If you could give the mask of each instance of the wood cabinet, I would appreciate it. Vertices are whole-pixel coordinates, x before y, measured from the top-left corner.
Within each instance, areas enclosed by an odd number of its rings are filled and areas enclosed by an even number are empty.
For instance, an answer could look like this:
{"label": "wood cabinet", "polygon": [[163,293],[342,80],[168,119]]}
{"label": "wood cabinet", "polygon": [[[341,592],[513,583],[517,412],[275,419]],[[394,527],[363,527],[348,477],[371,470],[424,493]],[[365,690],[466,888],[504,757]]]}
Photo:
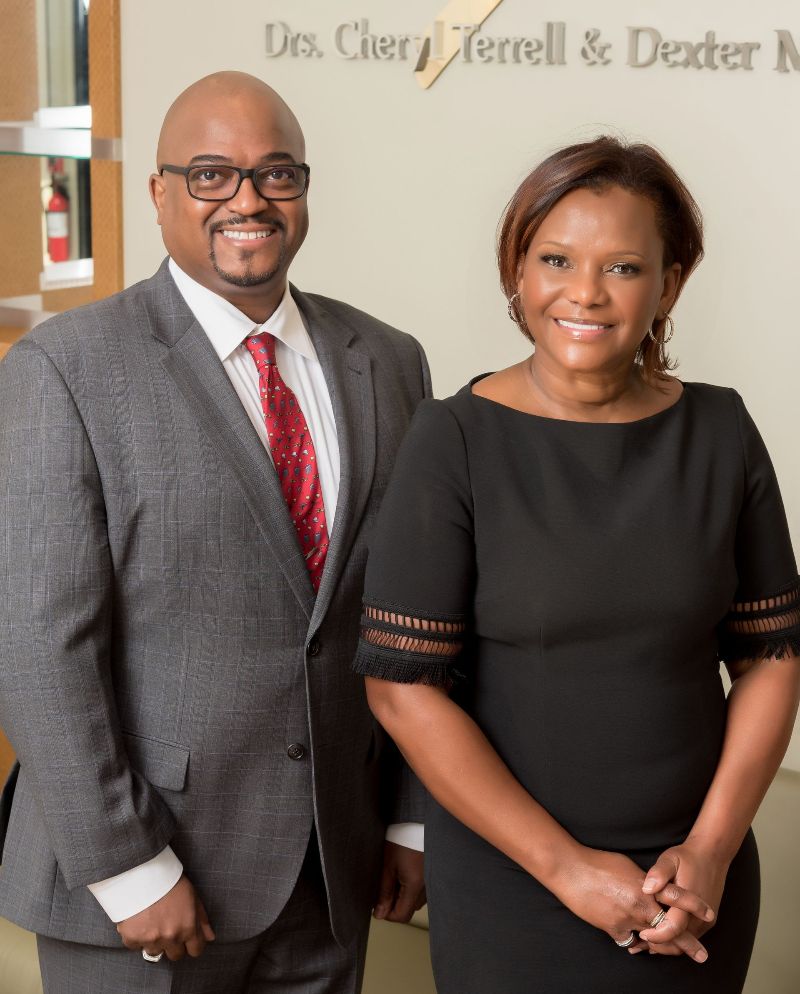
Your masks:
{"label": "wood cabinet", "polygon": [[[120,0],[93,0],[90,6],[71,0],[40,0],[13,4],[4,13],[4,29],[0,37],[0,187],[4,192],[5,207],[0,216],[0,359],[15,340],[50,314],[105,297],[123,287],[122,231],[120,33]],[[47,265],[43,207],[43,186],[53,159],[60,159],[71,181],[73,243],[92,252],[78,267],[71,264]],[[45,105],[70,96],[89,104],[91,128],[76,128],[66,112],[67,126],[57,126],[60,110]],[[79,17],[85,18],[86,32],[62,31],[64,17]],[[77,81],[71,90],[63,82],[66,65]],[[60,44],[70,48],[55,66],[53,53]],[[87,52],[86,71],[79,73],[74,68]]]}

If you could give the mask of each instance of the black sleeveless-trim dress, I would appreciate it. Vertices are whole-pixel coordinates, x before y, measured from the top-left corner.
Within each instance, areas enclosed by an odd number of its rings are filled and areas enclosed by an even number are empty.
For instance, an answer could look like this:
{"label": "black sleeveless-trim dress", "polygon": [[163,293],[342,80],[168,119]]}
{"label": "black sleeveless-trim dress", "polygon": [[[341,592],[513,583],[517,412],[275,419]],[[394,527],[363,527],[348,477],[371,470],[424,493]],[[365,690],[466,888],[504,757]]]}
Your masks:
{"label": "black sleeveless-trim dress", "polygon": [[[581,844],[625,853],[646,869],[663,850],[684,840],[701,805],[720,755],[726,712],[719,662],[800,652],[800,590],[783,506],[768,453],[736,391],[689,382],[673,407],[636,422],[604,424],[564,421],[526,414],[471,393],[471,384],[447,401],[423,401],[401,450],[371,544],[357,672],[388,680],[452,685],[451,694],[477,722],[519,781]],[[756,845],[750,833],[731,867],[716,925],[703,937],[710,959],[701,965],[686,957],[630,956],[601,931],[580,920],[524,870],[431,801],[426,822],[426,867],[434,970],[439,994],[735,994],[743,988],[758,918],[759,872]]]}

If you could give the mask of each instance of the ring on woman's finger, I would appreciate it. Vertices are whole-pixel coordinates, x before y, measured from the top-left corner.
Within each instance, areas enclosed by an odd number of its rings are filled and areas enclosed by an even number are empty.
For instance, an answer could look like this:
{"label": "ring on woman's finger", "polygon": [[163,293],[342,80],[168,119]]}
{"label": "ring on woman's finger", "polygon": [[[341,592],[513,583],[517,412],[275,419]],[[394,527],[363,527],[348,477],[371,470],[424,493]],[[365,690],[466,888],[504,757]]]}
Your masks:
{"label": "ring on woman's finger", "polygon": [[636,932],[632,931],[631,932],[627,939],[621,941],[617,940],[614,940],[617,946],[621,948],[628,948],[636,942],[638,937]]}
{"label": "ring on woman's finger", "polygon": [[153,955],[142,949],[141,951],[143,959],[151,963],[155,963],[159,962],[162,958],[164,954],[163,950],[157,954]]}
{"label": "ring on woman's finger", "polygon": [[654,918],[649,922],[648,927],[651,928],[656,928],[665,918],[667,913],[666,909],[662,908]]}

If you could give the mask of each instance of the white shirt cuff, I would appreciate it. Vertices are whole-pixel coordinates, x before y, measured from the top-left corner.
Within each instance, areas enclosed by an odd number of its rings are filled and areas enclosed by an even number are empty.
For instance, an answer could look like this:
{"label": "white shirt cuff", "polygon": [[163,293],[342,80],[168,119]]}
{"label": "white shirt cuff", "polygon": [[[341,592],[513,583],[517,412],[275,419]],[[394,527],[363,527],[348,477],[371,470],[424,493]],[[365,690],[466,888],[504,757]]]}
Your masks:
{"label": "white shirt cuff", "polygon": [[412,822],[390,824],[387,828],[385,836],[387,841],[412,849],[422,852],[424,851],[424,824]]}
{"label": "white shirt cuff", "polygon": [[117,923],[137,914],[158,901],[174,887],[183,873],[183,865],[168,845],[161,853],[144,863],[114,876],[87,886],[112,921]]}

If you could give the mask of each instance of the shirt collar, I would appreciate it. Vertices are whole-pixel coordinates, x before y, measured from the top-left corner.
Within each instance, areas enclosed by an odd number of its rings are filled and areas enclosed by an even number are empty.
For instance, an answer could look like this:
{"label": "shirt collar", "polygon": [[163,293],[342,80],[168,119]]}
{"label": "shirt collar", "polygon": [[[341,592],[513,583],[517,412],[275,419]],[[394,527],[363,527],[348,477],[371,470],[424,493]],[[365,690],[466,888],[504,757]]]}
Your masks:
{"label": "shirt collar", "polygon": [[168,265],[171,274],[181,295],[206,334],[221,361],[227,360],[247,336],[264,331],[269,333],[306,359],[317,360],[317,355],[298,306],[291,294],[288,283],[279,305],[270,317],[262,325],[254,325],[253,321],[231,303],[190,277],[170,257]]}

